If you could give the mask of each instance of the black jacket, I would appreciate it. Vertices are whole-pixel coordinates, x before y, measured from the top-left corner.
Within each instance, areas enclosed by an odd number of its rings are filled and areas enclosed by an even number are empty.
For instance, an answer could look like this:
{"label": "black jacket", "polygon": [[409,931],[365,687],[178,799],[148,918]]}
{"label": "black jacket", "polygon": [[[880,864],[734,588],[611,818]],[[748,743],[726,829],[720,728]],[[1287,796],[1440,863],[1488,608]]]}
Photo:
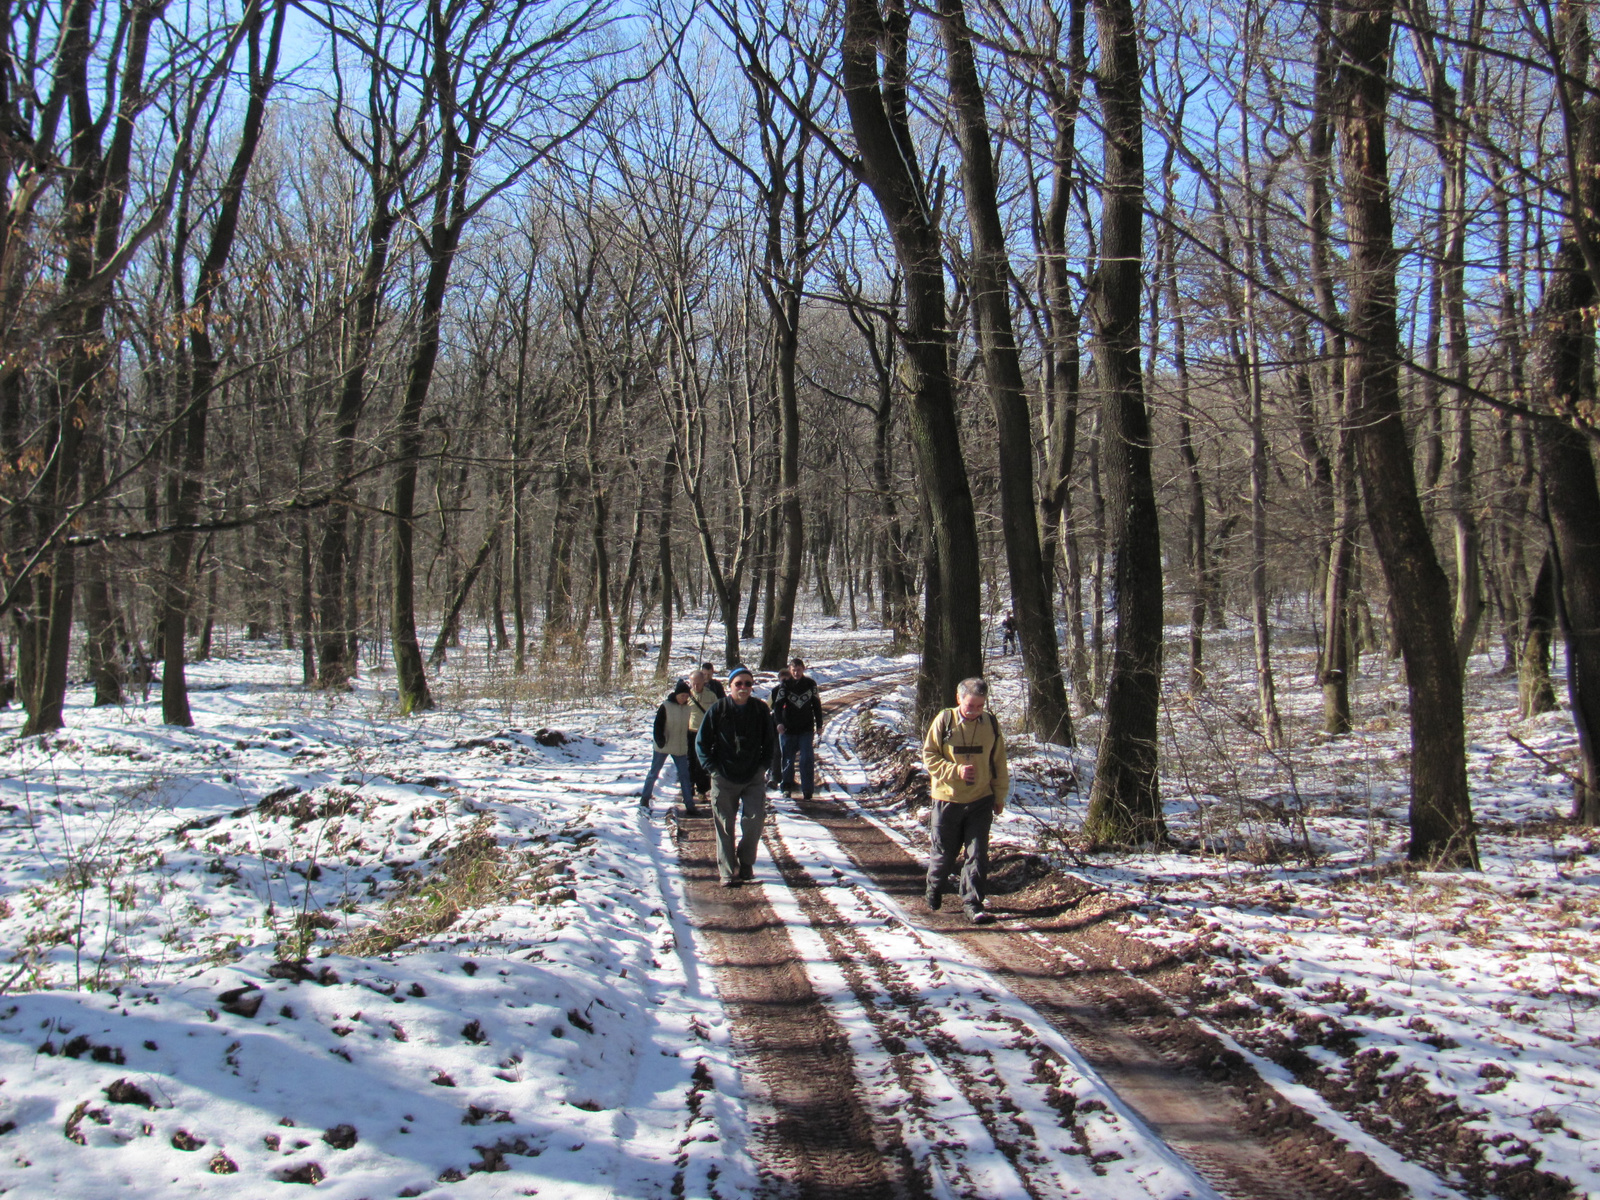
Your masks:
{"label": "black jacket", "polygon": [[778,738],[771,712],[765,702],[752,698],[742,706],[727,698],[713,706],[702,722],[695,744],[695,750],[701,764],[709,773],[722,776],[736,783],[747,783],[763,772],[771,772],[778,749]]}
{"label": "black jacket", "polygon": [[804,677],[786,680],[773,689],[771,702],[775,724],[784,726],[785,735],[820,732],[824,716],[818,690],[814,679]]}

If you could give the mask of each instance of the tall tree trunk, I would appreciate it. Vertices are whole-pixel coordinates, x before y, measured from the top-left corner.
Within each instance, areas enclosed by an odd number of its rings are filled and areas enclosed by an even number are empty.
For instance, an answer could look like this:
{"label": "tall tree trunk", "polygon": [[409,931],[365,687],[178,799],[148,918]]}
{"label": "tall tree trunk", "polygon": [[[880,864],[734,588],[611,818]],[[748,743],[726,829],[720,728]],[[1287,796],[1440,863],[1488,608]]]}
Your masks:
{"label": "tall tree trunk", "polygon": [[1331,522],[1323,603],[1324,628],[1317,673],[1323,701],[1323,732],[1336,735],[1348,733],[1352,726],[1349,687],[1355,661],[1355,615],[1352,603],[1360,513],[1353,428],[1347,394],[1344,326],[1336,295],[1329,230],[1332,217],[1331,192],[1333,169],[1332,95],[1336,57],[1332,41],[1331,0],[1318,0],[1314,58],[1314,97],[1308,141],[1308,205],[1312,283],[1324,332],[1322,384],[1328,413],[1335,426],[1330,486]]}
{"label": "tall tree trunk", "polygon": [[[769,182],[767,261],[772,280],[767,285],[768,303],[773,319],[774,367],[779,417],[778,489],[776,518],[782,535],[769,541],[769,550],[777,548],[777,575],[773,599],[766,612],[762,637],[761,670],[779,671],[788,660],[793,636],[795,606],[803,570],[804,518],[799,489],[800,416],[796,381],[807,230],[807,204],[804,183],[804,149],[795,162],[796,182],[786,187],[780,160],[770,163],[774,179]],[[783,252],[784,199],[790,201],[792,256]]]}
{"label": "tall tree trunk", "polygon": [[1600,599],[1600,495],[1591,443],[1572,423],[1585,419],[1592,429],[1596,398],[1595,337],[1600,216],[1600,101],[1593,92],[1594,52],[1589,25],[1591,5],[1567,1],[1557,8],[1552,40],[1560,54],[1560,79],[1570,166],[1568,207],[1560,244],[1548,275],[1535,327],[1541,333],[1536,353],[1536,389],[1553,417],[1536,421],[1534,429],[1550,530],[1558,612],[1567,652],[1569,694],[1581,759],[1580,778],[1574,786],[1573,820],[1587,826],[1600,824]]}
{"label": "tall tree trunk", "polygon": [[[1185,562],[1190,578],[1189,630],[1188,634],[1189,664],[1187,689],[1190,695],[1197,695],[1206,688],[1203,661],[1203,633],[1206,610],[1207,572],[1206,509],[1203,479],[1193,437],[1191,383],[1187,346],[1187,326],[1185,308],[1178,284],[1178,275],[1169,242],[1167,286],[1174,342],[1174,366],[1178,391],[1177,400],[1179,451],[1184,466],[1187,488]],[[1162,229],[1170,238],[1171,220],[1162,223]]]}
{"label": "tall tree trunk", "polygon": [[274,84],[288,1],[275,0],[266,48],[259,38],[268,12],[260,8],[248,36],[250,92],[235,156],[223,188],[206,255],[196,280],[196,292],[190,315],[187,409],[182,425],[181,471],[172,522],[177,528],[170,542],[162,617],[164,664],[162,680],[163,722],[178,726],[192,726],[184,665],[186,619],[193,601],[190,573],[196,534],[191,527],[198,519],[204,494],[208,414],[220,364],[210,336],[213,310],[235,239],[247,180],[264,124],[268,96]]}
{"label": "tall tree trunk", "polygon": [[1094,0],[1101,56],[1097,84],[1104,124],[1104,164],[1101,193],[1102,223],[1100,258],[1092,290],[1097,378],[1102,393],[1101,432],[1110,537],[1114,548],[1114,590],[1118,621],[1101,738],[1084,831],[1093,843],[1125,843],[1166,839],[1159,785],[1157,744],[1163,631],[1162,564],[1151,460],[1151,431],[1139,372],[1144,161],[1139,27],[1131,0]]}
{"label": "tall tree trunk", "polygon": [[657,659],[656,674],[658,678],[666,678],[670,674],[674,630],[673,601],[675,590],[672,545],[672,508],[677,464],[675,448],[669,447],[661,484],[657,533],[658,561],[661,585],[660,592],[661,616],[661,644]]}
{"label": "tall tree trunk", "polygon": [[[1092,533],[1094,553],[1090,576],[1091,603],[1090,662],[1092,669],[1091,695],[1098,696],[1104,693],[1106,685],[1105,628],[1105,572],[1107,517],[1100,450],[1104,420],[1103,403],[1097,408],[1088,451],[1088,470],[1093,518]],[[1071,561],[1073,545],[1069,542],[1069,564]]]}
{"label": "tall tree trunk", "polygon": [[609,487],[602,481],[604,477],[595,440],[598,436],[598,421],[592,417],[596,424],[591,428],[589,481],[591,492],[591,540],[595,599],[601,625],[600,685],[605,689],[610,686],[614,662],[616,632],[611,595],[611,572],[609,538]]}
{"label": "tall tree trunk", "polygon": [[468,598],[492,552],[499,543],[507,512],[506,497],[500,501],[486,528],[484,536],[471,562],[457,584],[447,603],[440,629],[428,658],[428,667],[435,670],[446,662],[447,648],[459,644],[460,615]]}
{"label": "tall tree trunk", "polygon": [[421,420],[438,354],[443,300],[462,226],[451,209],[470,171],[469,163],[448,153],[440,174],[440,185],[430,242],[430,259],[418,318],[418,330],[407,369],[405,395],[395,423],[395,467],[391,496],[390,568],[391,572],[391,640],[401,716],[432,709],[433,703],[416,629],[415,590],[415,500],[423,437]]}
{"label": "tall tree trunk", "polygon": [[[1066,225],[1071,208],[1076,166],[1076,128],[1087,69],[1084,41],[1086,0],[1069,0],[1066,32],[1065,73],[1049,61],[1040,67],[1040,82],[1049,105],[1053,136],[1051,152],[1051,195],[1037,223],[1042,293],[1048,325],[1045,353],[1046,450],[1045,471],[1039,504],[1042,535],[1041,554],[1046,588],[1055,584],[1058,560],[1066,567],[1062,588],[1068,633],[1068,670],[1080,712],[1095,712],[1084,641],[1081,585],[1071,499],[1071,478],[1076,456],[1080,395],[1080,311],[1073,299],[1067,257]],[[1051,45],[1059,42],[1060,24],[1053,11],[1045,18],[1054,24]]]}
{"label": "tall tree trunk", "polygon": [[1349,686],[1354,661],[1355,617],[1351,604],[1360,512],[1355,455],[1355,431],[1343,409],[1342,397],[1335,397],[1340,413],[1333,473],[1333,526],[1323,606],[1325,625],[1319,660],[1319,678],[1323,699],[1323,731],[1336,736],[1350,732],[1352,725]]}
{"label": "tall tree trunk", "polygon": [[[90,671],[95,691],[94,706],[119,705],[124,702],[125,669],[117,638],[117,617],[107,572],[109,552],[104,546],[95,546],[79,552],[85,581],[83,601],[89,636]],[[97,494],[105,485],[105,450],[103,438],[97,434],[85,458],[84,484],[87,494]]]}
{"label": "tall tree trunk", "polygon": [[635,514],[629,542],[628,560],[618,602],[615,621],[616,637],[619,655],[619,668],[625,678],[632,670],[633,639],[631,635],[633,603],[637,591],[643,554],[646,512],[645,482],[642,474],[635,477]]}
{"label": "tall tree trunk", "polygon": [[220,565],[203,550],[201,560],[202,565],[197,565],[197,573],[203,572],[206,582],[206,606],[196,651],[195,661],[209,661],[212,656],[214,630],[218,601]]}
{"label": "tall tree trunk", "polygon": [[[1439,254],[1435,274],[1444,346],[1442,373],[1453,384],[1449,425],[1449,494],[1456,569],[1454,623],[1458,658],[1465,670],[1484,611],[1480,540],[1473,493],[1474,451],[1472,417],[1466,392],[1469,381],[1465,276],[1467,224],[1467,159],[1469,124],[1460,114],[1475,114],[1482,2],[1470,4],[1465,33],[1458,43],[1464,48],[1459,95],[1446,70],[1426,0],[1409,0],[1413,41],[1428,84],[1436,152],[1441,160]],[[1436,328],[1430,340],[1436,346],[1440,333]]]}
{"label": "tall tree trunk", "polygon": [[[1251,542],[1250,581],[1259,721],[1262,735],[1269,747],[1281,746],[1284,738],[1276,700],[1275,678],[1271,660],[1271,633],[1268,609],[1267,543],[1267,454],[1254,267],[1246,272],[1244,302],[1245,337],[1250,440],[1250,468]],[[1254,215],[1248,217],[1247,250],[1255,244]],[[1246,209],[1253,211],[1254,202],[1247,176]]]}
{"label": "tall tree trunk", "polygon": [[1386,143],[1386,113],[1393,0],[1345,0],[1338,42],[1341,52],[1337,122],[1350,246],[1349,302],[1351,343],[1348,380],[1366,512],[1393,605],[1396,634],[1404,657],[1411,710],[1411,861],[1442,866],[1477,866],[1477,852],[1466,776],[1462,676],[1456,654],[1449,585],[1435,552],[1418,494],[1399,392],[1400,357],[1396,305],[1396,269]]}
{"label": "tall tree trunk", "polygon": [[567,459],[565,450],[555,465],[555,485],[552,501],[552,525],[549,560],[546,567],[542,653],[546,658],[554,652],[557,642],[567,639],[574,628],[573,555],[577,534],[577,512],[573,502],[575,470]]}
{"label": "tall tree trunk", "polygon": [[[65,99],[70,122],[70,147],[64,156],[67,176],[60,241],[67,265],[55,302],[65,313],[55,349],[61,360],[46,443],[39,447],[44,465],[34,489],[32,540],[49,543],[62,532],[80,495],[80,463],[85,428],[100,417],[100,394],[107,382],[103,334],[108,292],[94,285],[94,277],[116,254],[121,240],[136,117],[144,106],[145,69],[152,26],[159,12],[152,7],[134,7],[124,37],[121,75],[114,85],[106,79],[107,95],[117,95],[115,118],[109,108],[96,119],[92,96],[100,85],[90,80],[92,2],[75,0],[63,6],[53,85]],[[76,557],[71,549],[56,549],[40,560],[39,581],[21,588],[29,604],[18,649],[18,685],[28,715],[21,732],[28,737],[62,728],[76,590]],[[6,363],[7,405],[20,400],[22,365]],[[111,146],[103,150],[101,139],[108,124],[112,130]]]}
{"label": "tall tree trunk", "polygon": [[[1566,648],[1569,699],[1580,750],[1579,780],[1575,785],[1573,820],[1584,826],[1600,825],[1600,674],[1600,495],[1591,448],[1585,436],[1562,420],[1539,420],[1536,433],[1551,530],[1557,610]],[[1569,260],[1563,264],[1566,283],[1555,282],[1546,290],[1541,313],[1549,344],[1566,340],[1575,325],[1584,325],[1582,348],[1546,344],[1540,355],[1540,376],[1550,395],[1564,401],[1576,393],[1556,390],[1563,383],[1576,383],[1569,373],[1583,357],[1592,379],[1593,317],[1584,317],[1583,309],[1594,304],[1593,286],[1571,286],[1578,278],[1588,285],[1588,276]]]}
{"label": "tall tree trunk", "polygon": [[[1496,417],[1498,427],[1496,443],[1497,466],[1507,485],[1495,522],[1500,572],[1499,592],[1503,600],[1502,641],[1506,646],[1506,669],[1519,669],[1525,619],[1520,606],[1529,589],[1525,548],[1525,531],[1528,503],[1532,494],[1536,459],[1527,422],[1505,413]],[[1494,160],[1489,167],[1496,218],[1496,249],[1500,291],[1497,380],[1501,395],[1522,395],[1526,382],[1522,297],[1526,284],[1526,270],[1512,255],[1511,201],[1503,166]]]}
{"label": "tall tree trunk", "polygon": [[914,583],[892,470],[892,450],[896,348],[892,331],[892,313],[898,302],[898,280],[891,289],[890,312],[883,317],[883,333],[880,339],[877,314],[852,303],[846,311],[861,334],[874,370],[875,400],[873,407],[874,430],[872,480],[878,500],[880,533],[876,543],[879,551],[879,586],[881,622],[893,633],[894,645],[899,650],[909,639],[916,619],[912,601]]}
{"label": "tall tree trunk", "polygon": [[368,220],[366,258],[355,291],[345,361],[334,422],[332,467],[336,498],[329,507],[318,557],[318,589],[321,599],[321,638],[319,678],[323,688],[346,688],[352,668],[347,649],[349,620],[343,603],[348,554],[348,528],[353,491],[349,481],[354,471],[357,429],[366,401],[365,381],[377,325],[383,282],[387,273],[391,237],[399,216],[391,207],[392,193],[385,190],[380,173],[373,171],[373,210]]}
{"label": "tall tree trunk", "polygon": [[1554,561],[1547,547],[1534,585],[1524,608],[1525,615],[1517,664],[1518,679],[1519,717],[1525,719],[1556,710],[1557,705],[1549,674],[1552,637],[1557,621]]}
{"label": "tall tree trunk", "polygon": [[918,687],[918,720],[929,720],[939,705],[952,703],[958,681],[981,672],[982,662],[979,574],[974,567],[980,560],[975,513],[960,440],[951,367],[953,341],[946,314],[943,246],[920,170],[910,125],[907,86],[909,22],[903,0],[890,0],[883,11],[875,0],[846,0],[842,37],[844,94],[860,158],[861,174],[876,199],[892,237],[905,288],[904,369],[911,396],[911,431],[923,494],[929,506],[939,576],[926,581],[925,641]]}
{"label": "tall tree trunk", "polygon": [[[303,684],[307,687],[315,687],[317,663],[314,640],[313,574],[312,535],[309,517],[303,514],[296,523],[294,545],[298,552],[298,589],[297,622],[302,661]],[[286,630],[295,627],[286,620]]]}
{"label": "tall tree trunk", "polygon": [[1044,569],[1035,510],[1033,435],[1009,304],[1010,265],[999,210],[997,183],[985,105],[962,0],[939,0],[939,11],[952,99],[956,114],[971,251],[968,267],[972,306],[997,433],[1001,517],[1011,589],[1027,686],[1025,728],[1047,742],[1072,746],[1074,734],[1062,675],[1051,586]]}

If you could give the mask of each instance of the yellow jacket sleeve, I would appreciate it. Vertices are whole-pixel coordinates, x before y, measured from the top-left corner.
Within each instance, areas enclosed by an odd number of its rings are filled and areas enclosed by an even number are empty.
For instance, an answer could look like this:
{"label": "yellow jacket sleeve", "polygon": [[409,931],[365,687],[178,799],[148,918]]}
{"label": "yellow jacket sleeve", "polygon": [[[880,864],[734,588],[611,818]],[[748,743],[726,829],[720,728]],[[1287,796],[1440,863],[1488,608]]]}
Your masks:
{"label": "yellow jacket sleeve", "polygon": [[952,783],[956,779],[957,765],[947,751],[947,734],[950,721],[949,710],[941,710],[930,723],[922,748],[923,765],[930,777],[935,799],[942,790],[945,797],[949,796]]}

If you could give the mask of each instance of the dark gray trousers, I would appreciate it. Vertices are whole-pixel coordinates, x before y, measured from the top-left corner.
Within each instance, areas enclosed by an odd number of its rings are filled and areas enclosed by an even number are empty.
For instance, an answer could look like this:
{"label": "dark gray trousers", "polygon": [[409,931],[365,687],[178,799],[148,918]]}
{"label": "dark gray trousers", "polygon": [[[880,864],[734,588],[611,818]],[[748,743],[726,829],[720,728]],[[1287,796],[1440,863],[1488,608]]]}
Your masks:
{"label": "dark gray trousers", "polygon": [[719,877],[724,882],[737,878],[741,869],[754,866],[766,812],[767,773],[763,771],[748,781],[735,782],[719,774],[711,775],[713,815],[716,839]]}
{"label": "dark gray trousers", "polygon": [[930,855],[927,879],[928,886],[944,888],[958,851],[965,849],[965,862],[959,881],[958,894],[963,904],[981,904],[986,891],[989,837],[994,815],[993,797],[989,796],[969,803],[933,802],[930,816]]}

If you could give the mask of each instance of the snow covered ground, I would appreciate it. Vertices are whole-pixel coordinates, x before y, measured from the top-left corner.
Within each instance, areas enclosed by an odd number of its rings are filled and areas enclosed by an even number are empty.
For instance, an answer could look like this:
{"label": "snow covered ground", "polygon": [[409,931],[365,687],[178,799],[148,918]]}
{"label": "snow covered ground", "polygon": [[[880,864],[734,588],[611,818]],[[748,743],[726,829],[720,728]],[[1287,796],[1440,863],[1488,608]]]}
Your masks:
{"label": "snow covered ground", "polygon": [[[1321,706],[1309,649],[1279,649],[1279,686],[1290,749],[1269,751],[1253,729],[1254,678],[1238,634],[1210,640],[1210,694],[1194,703],[1182,695],[1184,662],[1170,654],[1162,783],[1169,829],[1182,852],[1083,855],[1079,837],[1093,760],[1019,743],[1021,796],[996,833],[1108,893],[1122,913],[1121,931],[1188,958],[1203,977],[1193,1014],[1236,1045],[1289,1097],[1347,1135],[1351,1120],[1469,1195],[1600,1196],[1600,835],[1566,822],[1572,788],[1560,769],[1575,756],[1575,735],[1566,710],[1519,722],[1515,679],[1498,676],[1481,656],[1469,676],[1469,771],[1483,870],[1473,874],[1405,871],[1408,731],[1394,665],[1374,654],[1356,688],[1358,731],[1334,740],[1316,733]],[[1015,658],[999,664],[998,710],[1015,718],[1021,703]],[[904,705],[890,705],[877,719],[901,725]],[[1077,786],[1061,787],[1068,766],[1076,769]]]}
{"label": "snow covered ground", "polygon": [[[642,1196],[742,1194],[751,1172],[743,1146],[741,1085],[711,982],[696,962],[656,826],[639,812],[641,710],[620,703],[560,713],[561,737],[509,723],[504,707],[448,708],[413,721],[392,720],[378,686],[333,699],[294,687],[291,655],[255,647],[236,660],[193,666],[195,727],[162,727],[156,701],[96,712],[78,694],[59,737],[0,741],[0,957],[9,980],[0,1008],[0,1186],[9,1196],[72,1197],[276,1194],[280,1182],[316,1183],[330,1196],[452,1195]],[[18,716],[6,713],[0,733],[15,735]],[[308,955],[302,971],[278,965]]]}
{"label": "snow covered ground", "polygon": [[[194,729],[162,727],[157,701],[95,711],[78,691],[61,735],[20,741],[16,711],[0,714],[0,1186],[14,1197],[272,1195],[296,1181],[333,1195],[744,1196],[755,1187],[747,1087],[710,975],[697,956],[662,812],[645,817],[636,804],[655,689],[537,706],[503,674],[454,666],[440,679],[441,710],[397,721],[379,676],[336,698],[297,687],[298,655],[248,644],[229,660],[192,666]],[[1291,750],[1267,751],[1235,715],[1251,692],[1218,655],[1209,700],[1187,707],[1173,683],[1164,764],[1169,824],[1183,851],[1083,856],[1075,846],[1089,764],[1018,740],[1019,798],[996,834],[1107,890],[1126,932],[1190,959],[1203,981],[1193,1011],[1332,1126],[1358,1125],[1467,1195],[1600,1195],[1600,975],[1593,833],[1562,824],[1573,735],[1565,713],[1517,724],[1512,683],[1473,673],[1470,766],[1485,869],[1476,875],[1403,872],[1405,726],[1392,677],[1362,677],[1358,734],[1332,741],[1310,735],[1316,701],[1303,650],[1279,650]],[[902,962],[973,1043],[1001,1047],[996,1076],[1020,1098],[1030,1085],[1008,1002],[961,1006],[974,984],[958,953],[920,937],[857,879],[838,898]],[[899,1084],[875,1053],[863,1011],[781,887],[767,888],[853,1042],[868,1089],[888,1106]],[[796,642],[822,681],[893,664],[874,656],[883,638],[810,621]],[[1118,1117],[1110,1103],[1105,1128],[1146,1182],[1100,1195],[1179,1195],[1194,1182]],[[775,820],[810,872],[848,871],[840,852],[786,808]],[[943,1110],[908,1114],[907,1141],[928,1149],[970,1117],[955,1087]],[[996,664],[1000,718],[1016,715],[1015,659]],[[1089,1097],[1096,1085],[1062,1049],[1072,1088]],[[903,721],[905,692],[877,707],[879,722]],[[919,836],[911,813],[888,816],[907,840]]]}

